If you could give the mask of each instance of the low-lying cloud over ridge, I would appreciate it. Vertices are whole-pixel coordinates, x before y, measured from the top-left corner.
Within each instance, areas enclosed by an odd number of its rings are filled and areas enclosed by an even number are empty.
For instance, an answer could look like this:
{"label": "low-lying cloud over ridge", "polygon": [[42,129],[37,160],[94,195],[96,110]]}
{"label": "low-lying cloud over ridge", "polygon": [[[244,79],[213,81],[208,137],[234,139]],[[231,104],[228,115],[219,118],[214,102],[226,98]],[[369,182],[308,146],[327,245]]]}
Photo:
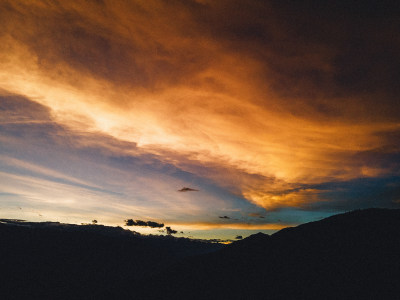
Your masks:
{"label": "low-lying cloud over ridge", "polygon": [[154,228],[160,228],[164,227],[164,225],[163,223],[159,223],[152,221],[135,220],[135,221],[132,219],[128,219],[126,220],[125,221],[125,225],[128,226],[140,226]]}

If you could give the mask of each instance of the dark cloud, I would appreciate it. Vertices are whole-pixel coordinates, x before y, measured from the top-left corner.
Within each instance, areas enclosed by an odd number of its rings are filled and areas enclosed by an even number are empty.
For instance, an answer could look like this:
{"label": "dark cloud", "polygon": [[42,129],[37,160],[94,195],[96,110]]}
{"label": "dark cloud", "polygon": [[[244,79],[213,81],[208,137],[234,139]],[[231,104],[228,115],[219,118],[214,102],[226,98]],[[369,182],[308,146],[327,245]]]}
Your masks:
{"label": "dark cloud", "polygon": [[125,226],[138,226],[156,228],[160,228],[164,227],[164,225],[163,223],[159,223],[151,221],[135,220],[135,221],[132,219],[129,219],[125,220]]}
{"label": "dark cloud", "polygon": [[[260,69],[254,79],[260,89],[264,86],[283,97],[279,104],[297,115],[317,113],[314,117],[335,118],[344,117],[351,121],[382,119],[398,120],[400,109],[396,103],[400,88],[396,80],[400,75],[400,42],[396,34],[400,28],[399,7],[392,1],[367,1],[352,3],[345,1],[324,1],[324,5],[314,1],[263,1],[252,0],[246,1],[220,1],[206,4],[177,2],[171,3],[159,2],[157,10],[151,5],[132,2],[120,4],[118,9],[106,2],[89,2],[79,5],[55,1],[50,5],[25,5],[5,2],[1,10],[2,27],[12,33],[14,38],[29,46],[31,51],[37,55],[41,67],[51,70],[53,65],[61,61],[77,69],[114,82],[153,89],[172,84],[193,84],[197,75],[215,62],[211,57],[227,53],[258,62]],[[362,109],[363,113],[355,114],[364,105],[372,105],[376,107],[375,113]],[[217,45],[212,56],[207,42]],[[261,96],[261,104],[270,105]],[[89,16],[85,15],[87,11],[94,12]],[[219,80],[211,77],[210,82]],[[170,15],[177,16],[172,21]]]}
{"label": "dark cloud", "polygon": [[[202,5],[194,2],[159,3],[160,10],[133,2],[122,4],[119,11],[105,2],[88,2],[80,7],[56,1],[49,5],[16,5],[11,3],[3,5],[2,25],[18,40],[23,41],[37,55],[42,67],[50,67],[62,60],[77,69],[120,83],[151,88],[172,84],[187,83],[213,62],[206,43],[200,41],[213,41],[223,51],[256,60],[260,64],[259,83],[268,82],[268,88],[282,96],[299,99],[280,103],[298,114],[313,110],[326,117],[338,117],[346,113],[345,108],[351,105],[375,104],[375,99],[379,96],[380,110],[378,114],[368,114],[369,118],[397,118],[399,111],[395,104],[400,88],[396,81],[400,74],[400,42],[396,35],[400,26],[398,5],[391,1],[367,1],[352,3],[345,1],[324,1],[324,5],[313,1],[250,1],[221,1]],[[85,10],[96,12],[90,18],[85,16]],[[309,107],[300,111],[295,111],[300,105]],[[177,17],[173,20],[166,17],[173,13]],[[351,116],[362,119],[363,115],[354,116],[352,110]],[[303,99],[312,97],[312,101]]]}
{"label": "dark cloud", "polygon": [[230,217],[226,216],[219,216],[219,218],[224,219],[232,219]]}
{"label": "dark cloud", "polygon": [[189,187],[184,187],[179,190],[177,191],[180,192],[184,192],[199,191],[197,189],[187,188]]}
{"label": "dark cloud", "polygon": [[[112,81],[119,84],[148,88],[160,88],[164,85],[176,84],[186,80],[187,76],[191,77],[205,68],[211,57],[207,56],[203,45],[191,37],[192,42],[198,45],[197,49],[193,49],[190,44],[185,43],[185,39],[190,38],[187,31],[190,26],[185,28],[182,24],[189,21],[191,12],[182,4],[176,2],[172,5],[160,2],[155,10],[154,6],[134,2],[120,3],[118,8],[113,4],[105,2],[92,1],[80,4],[72,3],[67,4],[61,1],[54,1],[50,5],[33,3],[28,5],[11,3],[3,3],[0,12],[1,25],[9,31],[13,33],[13,37],[29,46],[30,50],[37,56],[41,67],[50,72],[53,64],[64,62],[81,72]],[[87,11],[95,12],[90,17],[87,16]],[[174,22],[168,17],[175,14]],[[162,14],[158,13],[158,9],[163,10]]]}
{"label": "dark cloud", "polygon": [[49,108],[48,108],[29,99],[20,95],[16,95],[7,93],[0,90],[0,124],[4,122],[10,123],[14,122],[17,123],[35,121],[49,122],[52,121]]}
{"label": "dark cloud", "polygon": [[[350,3],[346,1],[325,1],[321,3],[314,1],[248,1],[244,2],[238,1],[222,1],[217,4],[211,4],[201,11],[194,12],[199,23],[208,25],[207,32],[226,47],[258,61],[262,70],[259,75],[260,85],[262,81],[267,82],[266,88],[275,92],[285,100],[279,103],[297,115],[317,113],[314,117],[343,118],[361,121],[368,115],[368,120],[377,119],[386,119],[398,120],[400,109],[396,103],[400,87],[395,80],[400,77],[400,41],[395,34],[400,29],[399,6],[395,1],[363,1]],[[376,106],[377,97],[380,104],[375,114],[363,110],[361,114],[356,114],[357,109],[366,105]],[[270,105],[269,100],[265,104]]]}
{"label": "dark cloud", "polygon": [[304,205],[304,209],[311,210],[321,210],[348,211],[358,209],[374,207],[389,208],[398,208],[400,201],[400,176],[392,176],[384,177],[366,178],[361,178],[345,181],[328,182],[312,186],[312,188],[319,190],[321,199],[325,199],[325,201],[320,201],[312,203],[308,203]]}
{"label": "dark cloud", "polygon": [[166,231],[168,235],[172,235],[177,233],[177,231],[172,229],[173,228],[167,226],[166,228],[165,226],[166,230]]}

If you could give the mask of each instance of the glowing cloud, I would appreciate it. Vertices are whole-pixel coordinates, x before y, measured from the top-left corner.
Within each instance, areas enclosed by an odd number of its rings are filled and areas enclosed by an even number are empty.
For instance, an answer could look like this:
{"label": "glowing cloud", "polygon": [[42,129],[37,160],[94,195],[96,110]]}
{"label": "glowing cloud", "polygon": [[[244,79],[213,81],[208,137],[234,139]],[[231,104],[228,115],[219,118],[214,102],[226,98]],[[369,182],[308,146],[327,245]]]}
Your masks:
{"label": "glowing cloud", "polygon": [[[247,216],[256,208],[275,212],[286,208],[310,209],[320,203],[331,203],[334,182],[354,182],[361,178],[397,178],[400,174],[400,107],[398,103],[398,78],[400,43],[392,37],[390,21],[398,22],[388,9],[373,18],[361,7],[357,8],[358,19],[345,7],[327,4],[312,8],[302,4],[249,1],[184,1],[180,2],[152,1],[37,1],[26,2],[4,1],[0,4],[1,47],[0,52],[0,118],[2,148],[0,162],[9,169],[1,175],[24,183],[30,175],[84,189],[114,192],[111,206],[120,201],[125,205],[131,197],[138,218],[157,218],[178,221],[182,218],[197,218],[198,223],[210,222],[214,205],[222,216],[228,209],[242,211]],[[31,136],[34,129],[44,148],[53,143],[60,153],[59,159],[69,160],[76,169],[50,159],[54,152],[47,149],[48,158],[23,152],[24,143],[18,136],[22,131]],[[29,178],[31,197],[46,198],[51,193]],[[175,193],[171,186],[197,186],[203,193]],[[77,162],[89,156],[89,148],[94,158],[84,171]],[[38,126],[49,135],[40,138]],[[41,146],[33,144],[32,148],[39,152]],[[183,187],[181,192],[198,190]],[[23,109],[26,104],[36,109]]]}

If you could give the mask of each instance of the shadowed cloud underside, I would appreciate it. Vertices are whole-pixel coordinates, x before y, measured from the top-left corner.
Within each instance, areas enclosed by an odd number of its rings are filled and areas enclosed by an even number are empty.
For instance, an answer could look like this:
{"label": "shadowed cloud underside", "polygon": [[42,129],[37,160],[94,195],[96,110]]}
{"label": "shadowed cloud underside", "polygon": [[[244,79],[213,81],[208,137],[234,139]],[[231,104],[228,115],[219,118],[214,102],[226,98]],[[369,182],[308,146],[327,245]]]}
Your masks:
{"label": "shadowed cloud underside", "polygon": [[366,207],[398,207],[400,200],[400,112],[399,98],[400,42],[396,34],[399,30],[398,7],[387,2],[301,1],[294,3],[290,1],[120,1],[3,1],[0,5],[0,110],[0,214],[7,218],[56,219],[68,222],[86,222],[95,218],[109,224],[122,224],[125,219],[148,220],[185,231],[209,227],[277,229],[286,225],[319,219],[335,212]]}

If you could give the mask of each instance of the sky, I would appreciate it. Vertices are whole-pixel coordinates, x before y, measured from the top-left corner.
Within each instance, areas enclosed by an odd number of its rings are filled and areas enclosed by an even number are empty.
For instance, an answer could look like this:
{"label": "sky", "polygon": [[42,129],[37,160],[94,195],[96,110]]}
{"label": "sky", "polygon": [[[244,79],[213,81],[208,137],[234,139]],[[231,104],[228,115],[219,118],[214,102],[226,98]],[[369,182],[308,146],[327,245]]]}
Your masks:
{"label": "sky", "polygon": [[[123,226],[126,219],[160,222],[178,231],[177,236],[227,239],[259,232],[272,233],[282,228],[320,219],[333,214],[370,207],[400,208],[400,24],[398,4],[387,1],[357,1],[161,0],[14,1],[0,0],[0,217],[39,221],[55,221],[81,224],[96,219],[101,224]],[[130,229],[144,233],[164,234],[157,229],[136,226]]]}

